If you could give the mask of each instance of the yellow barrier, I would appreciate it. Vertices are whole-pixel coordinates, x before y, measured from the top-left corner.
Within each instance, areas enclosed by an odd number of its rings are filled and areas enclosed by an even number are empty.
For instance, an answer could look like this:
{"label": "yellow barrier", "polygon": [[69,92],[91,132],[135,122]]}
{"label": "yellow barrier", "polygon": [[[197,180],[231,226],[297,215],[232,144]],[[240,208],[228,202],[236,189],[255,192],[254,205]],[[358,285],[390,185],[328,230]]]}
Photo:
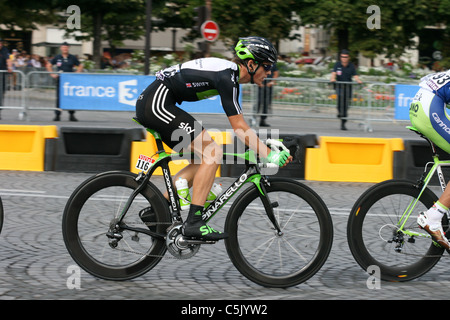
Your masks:
{"label": "yellow barrier", "polygon": [[[146,141],[133,141],[131,148],[130,171],[138,174],[139,170],[135,168],[136,163],[140,154],[145,155],[150,157],[157,152],[156,142],[153,136],[149,133],[147,133]],[[233,140],[230,132],[207,131],[218,145],[231,144]],[[186,160],[175,160],[168,164],[172,174],[175,174],[190,163]],[[161,167],[155,170],[154,175],[162,175]],[[171,153],[173,151],[164,143],[164,147],[167,153]],[[216,173],[216,177],[220,177],[220,166]]]}
{"label": "yellow barrier", "polygon": [[57,128],[56,126],[52,126],[0,125],[0,170],[11,170],[34,171],[44,171],[45,149],[45,140],[58,137]]}
{"label": "yellow barrier", "polygon": [[386,139],[378,138],[320,137],[320,143],[319,148],[307,148],[306,154],[305,175],[305,180],[332,181],[361,182],[378,182],[393,178],[393,151],[404,151],[403,140],[399,138]]}

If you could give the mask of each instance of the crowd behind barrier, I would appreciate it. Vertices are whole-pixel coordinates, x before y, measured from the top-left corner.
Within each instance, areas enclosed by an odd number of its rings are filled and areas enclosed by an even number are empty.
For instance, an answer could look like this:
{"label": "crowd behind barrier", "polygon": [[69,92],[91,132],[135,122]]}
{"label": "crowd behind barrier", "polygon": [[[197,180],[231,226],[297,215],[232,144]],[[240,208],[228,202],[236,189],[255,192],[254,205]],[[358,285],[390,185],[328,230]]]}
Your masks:
{"label": "crowd behind barrier", "polygon": [[[326,80],[313,79],[279,77],[273,87],[272,100],[267,116],[272,117],[301,118],[314,118],[337,119],[337,95],[333,84]],[[397,90],[403,87],[395,84],[368,82],[361,85],[353,82],[352,93],[347,120],[357,121],[365,131],[372,131],[372,121],[394,122],[408,119],[409,103],[414,96],[416,90],[414,86],[405,86],[409,90],[406,94]],[[3,104],[0,108],[17,109],[19,118],[25,120],[30,118],[29,110],[54,110],[56,106],[56,80],[51,76],[51,72],[43,71],[43,68],[27,68],[27,71],[15,70],[6,76],[6,84]],[[242,102],[245,115],[251,117],[251,125],[256,126],[257,118],[263,114],[258,112],[258,89],[256,85],[246,84],[242,88]]]}

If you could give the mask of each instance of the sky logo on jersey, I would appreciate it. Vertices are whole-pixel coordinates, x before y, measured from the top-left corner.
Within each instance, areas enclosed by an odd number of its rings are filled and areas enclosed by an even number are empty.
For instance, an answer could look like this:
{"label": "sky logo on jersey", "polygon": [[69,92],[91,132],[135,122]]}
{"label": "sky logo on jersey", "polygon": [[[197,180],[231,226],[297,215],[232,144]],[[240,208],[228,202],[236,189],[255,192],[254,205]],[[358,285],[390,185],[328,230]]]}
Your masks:
{"label": "sky logo on jersey", "polygon": [[189,134],[193,133],[196,130],[192,128],[189,124],[190,123],[181,122],[178,127],[179,129],[183,129],[185,131]]}

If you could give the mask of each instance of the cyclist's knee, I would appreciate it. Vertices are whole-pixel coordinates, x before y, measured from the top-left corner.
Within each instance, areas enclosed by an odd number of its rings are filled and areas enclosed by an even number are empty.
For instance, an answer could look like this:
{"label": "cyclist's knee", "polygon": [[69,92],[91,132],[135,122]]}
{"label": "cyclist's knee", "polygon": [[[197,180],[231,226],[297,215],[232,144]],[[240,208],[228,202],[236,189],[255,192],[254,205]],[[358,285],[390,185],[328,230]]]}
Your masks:
{"label": "cyclist's knee", "polygon": [[205,163],[209,165],[217,165],[217,166],[221,163],[223,155],[223,153],[222,148],[213,141],[207,145],[203,148],[202,159],[202,163]]}

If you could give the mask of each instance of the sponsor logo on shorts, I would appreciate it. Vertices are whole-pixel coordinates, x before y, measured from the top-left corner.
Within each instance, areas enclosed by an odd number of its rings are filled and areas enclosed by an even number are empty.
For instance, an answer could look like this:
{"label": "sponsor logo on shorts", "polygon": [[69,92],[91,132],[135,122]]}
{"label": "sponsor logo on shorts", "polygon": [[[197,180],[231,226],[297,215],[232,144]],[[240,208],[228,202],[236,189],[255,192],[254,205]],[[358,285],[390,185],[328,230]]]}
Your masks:
{"label": "sponsor logo on shorts", "polygon": [[450,127],[449,127],[442,121],[437,113],[432,113],[432,116],[436,123],[440,127],[448,134],[450,134]]}

